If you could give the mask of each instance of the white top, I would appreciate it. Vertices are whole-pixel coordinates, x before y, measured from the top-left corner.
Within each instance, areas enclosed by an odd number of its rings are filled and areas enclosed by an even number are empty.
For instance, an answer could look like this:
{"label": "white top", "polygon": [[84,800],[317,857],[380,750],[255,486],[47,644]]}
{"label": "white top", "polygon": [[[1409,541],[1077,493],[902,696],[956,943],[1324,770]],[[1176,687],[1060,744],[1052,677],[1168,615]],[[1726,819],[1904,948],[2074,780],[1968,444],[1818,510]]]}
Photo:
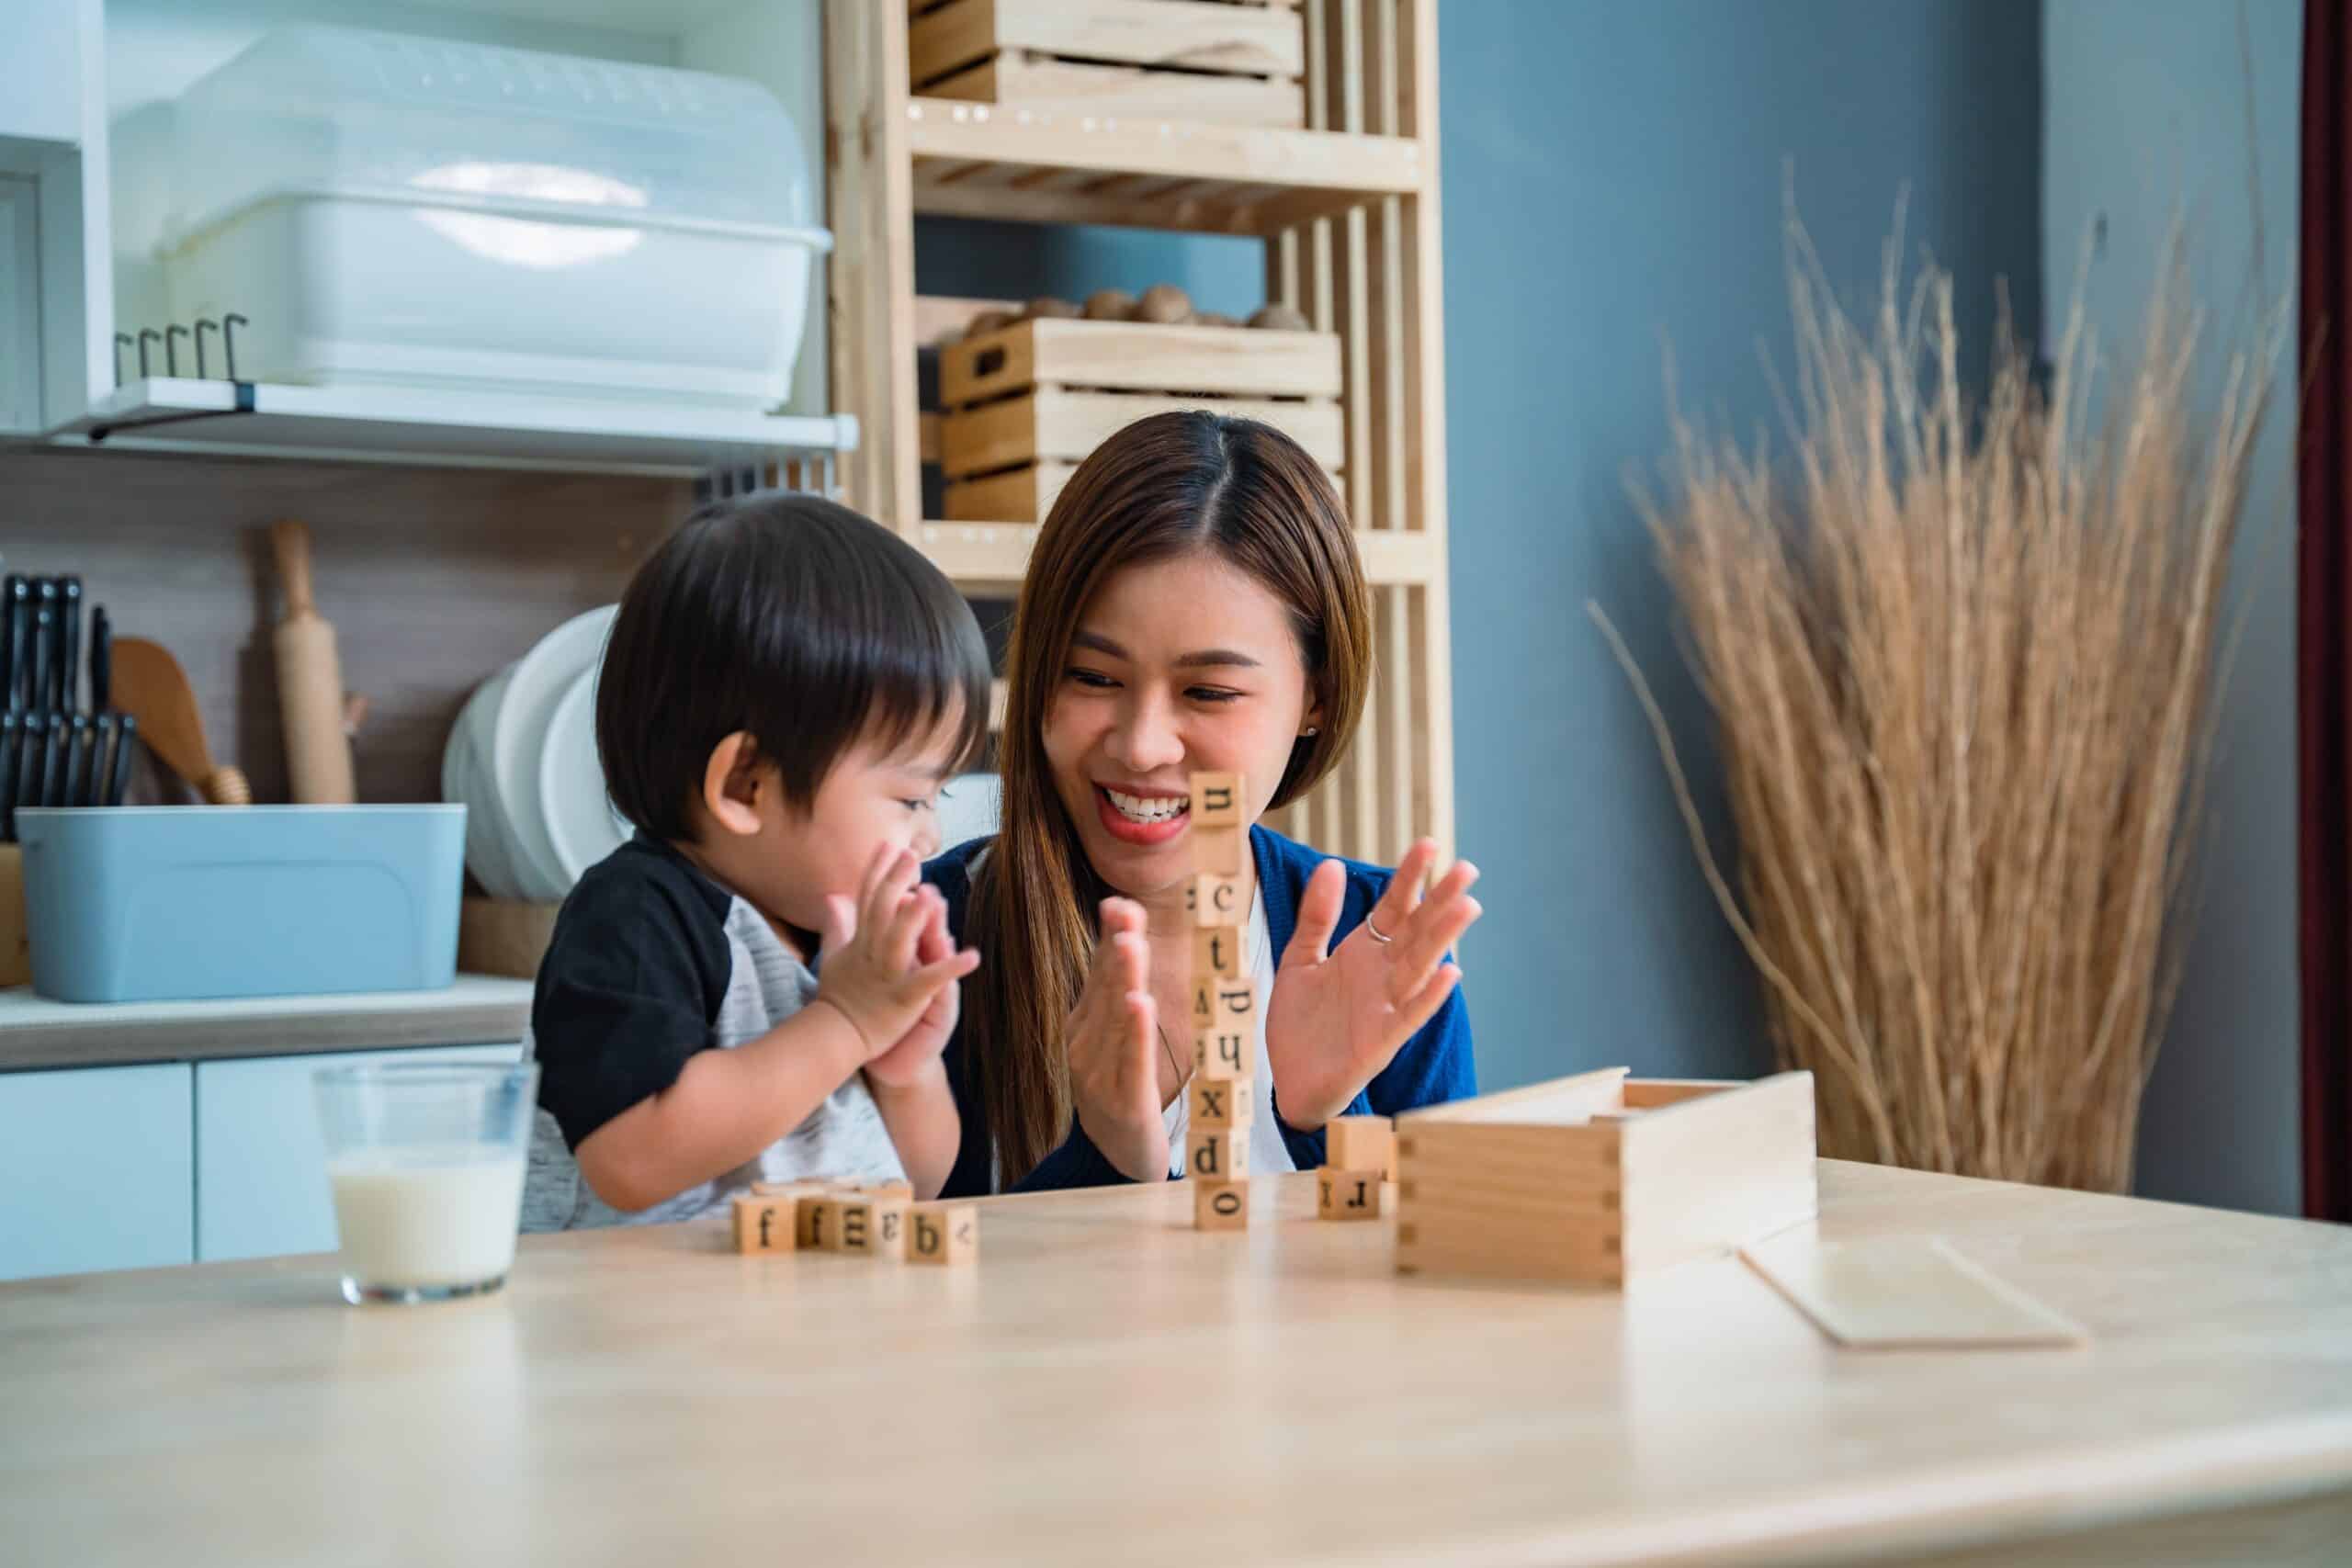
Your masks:
{"label": "white top", "polygon": [[[1265,1020],[1272,991],[1275,969],[1261,894],[1255,894],[1244,939],[1245,969],[1255,984],[1258,1000],[1254,1030],[1253,1106],[1249,1142],[1249,1172],[1253,1175],[1290,1172],[1297,1168],[1279,1131],[1272,1107],[1272,1076],[1266,1044]],[[1180,1092],[1163,1112],[1170,1144],[1170,1178],[1182,1178],[1186,1173],[1186,1138],[1189,1126],[1189,1095]]]}

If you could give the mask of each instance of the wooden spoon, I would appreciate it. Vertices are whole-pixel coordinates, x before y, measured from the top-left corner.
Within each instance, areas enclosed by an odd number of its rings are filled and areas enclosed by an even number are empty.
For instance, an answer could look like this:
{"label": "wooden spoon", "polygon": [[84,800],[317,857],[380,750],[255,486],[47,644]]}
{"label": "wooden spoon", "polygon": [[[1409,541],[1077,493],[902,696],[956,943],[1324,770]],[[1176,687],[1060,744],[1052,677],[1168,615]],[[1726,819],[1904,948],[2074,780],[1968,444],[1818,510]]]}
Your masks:
{"label": "wooden spoon", "polygon": [[207,746],[196,699],[183,669],[170,652],[152,640],[119,637],[112,643],[111,698],[114,707],[135,716],[141,739],[171,769],[215,806],[250,805],[253,793],[243,774],[232,765],[215,765]]}

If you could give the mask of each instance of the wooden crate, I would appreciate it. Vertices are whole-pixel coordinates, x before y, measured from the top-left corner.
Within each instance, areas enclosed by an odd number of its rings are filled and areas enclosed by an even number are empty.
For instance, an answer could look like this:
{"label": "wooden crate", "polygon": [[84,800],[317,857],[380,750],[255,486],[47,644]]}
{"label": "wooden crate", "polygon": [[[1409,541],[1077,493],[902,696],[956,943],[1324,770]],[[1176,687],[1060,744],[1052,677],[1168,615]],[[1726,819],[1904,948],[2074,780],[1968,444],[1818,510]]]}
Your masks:
{"label": "wooden crate", "polygon": [[1306,55],[1302,16],[1290,6],[1204,3],[1198,0],[910,0],[908,46],[911,88],[918,95],[1120,118],[1160,118],[1295,129],[1306,125]]}
{"label": "wooden crate", "polygon": [[1730,1248],[1815,1216],[1817,1210],[1813,1086],[1809,1072],[1785,1073],[1751,1083],[1632,1079],[1620,1066],[1413,1112],[1397,1119],[1398,1213],[1396,1263],[1400,1272],[1535,1279],[1617,1287],[1641,1273]]}
{"label": "wooden crate", "polygon": [[1340,384],[1340,343],[1334,333],[1048,318],[1029,320],[948,345],[941,351],[940,459],[948,479],[944,512],[948,521],[1040,522],[1076,466],[1109,434],[1136,419],[1173,409],[1204,408],[1265,421],[1288,434],[1337,477],[1346,449],[1337,396]]}

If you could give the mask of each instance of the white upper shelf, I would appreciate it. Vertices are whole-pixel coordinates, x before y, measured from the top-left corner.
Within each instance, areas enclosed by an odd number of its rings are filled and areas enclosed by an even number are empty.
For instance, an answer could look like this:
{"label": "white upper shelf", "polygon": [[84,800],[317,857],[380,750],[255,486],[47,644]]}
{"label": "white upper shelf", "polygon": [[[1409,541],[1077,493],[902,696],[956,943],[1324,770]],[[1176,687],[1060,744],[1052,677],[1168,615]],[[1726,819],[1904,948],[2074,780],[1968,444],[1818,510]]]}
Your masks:
{"label": "white upper shelf", "polygon": [[681,476],[786,461],[823,461],[857,446],[859,430],[854,415],[797,416],[615,400],[378,386],[319,387],[161,378],[133,381],[102,399],[85,415],[47,434],[61,445],[345,459],[368,462]]}

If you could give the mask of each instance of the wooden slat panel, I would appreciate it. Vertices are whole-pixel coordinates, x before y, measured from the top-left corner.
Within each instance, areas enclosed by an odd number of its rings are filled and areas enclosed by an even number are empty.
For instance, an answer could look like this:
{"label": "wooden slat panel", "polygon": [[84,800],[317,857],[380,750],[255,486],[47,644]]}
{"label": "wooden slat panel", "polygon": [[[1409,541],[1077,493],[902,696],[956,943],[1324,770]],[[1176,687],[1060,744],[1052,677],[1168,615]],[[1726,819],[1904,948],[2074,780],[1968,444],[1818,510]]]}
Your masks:
{"label": "wooden slat panel", "polygon": [[1377,750],[1374,764],[1366,773],[1375,778],[1377,804],[1366,801],[1366,817],[1375,818],[1379,858],[1391,864],[1400,858],[1414,838],[1413,786],[1416,744],[1411,705],[1413,694],[1421,682],[1407,634],[1414,589],[1395,586],[1374,589],[1378,660],[1384,677],[1374,694],[1379,712]]}
{"label": "wooden slat panel", "polygon": [[[1412,634],[1414,667],[1420,675],[1413,706],[1421,773],[1415,808],[1419,828],[1437,839],[1447,860],[1454,853],[1454,746],[1452,695],[1449,584],[1443,570],[1446,510],[1441,206],[1434,180],[1426,190],[1401,202],[1405,402],[1415,422],[1415,438],[1408,446],[1404,526],[1427,535],[1437,553],[1438,572],[1420,602]],[[1435,0],[1396,0],[1398,8],[1397,132],[1414,140],[1432,170],[1439,159]]]}
{"label": "wooden slat panel", "polygon": [[832,321],[831,363],[832,393],[839,411],[856,414],[862,424],[860,446],[848,456],[844,478],[847,502],[892,527],[907,527],[919,516],[921,487],[914,299],[912,208],[907,107],[906,14],[899,6],[864,0],[826,0],[828,212],[837,248],[829,266]]}
{"label": "wooden slat panel", "polygon": [[949,522],[1041,522],[1076,468],[1075,464],[1046,462],[985,478],[948,484],[944,498]]}
{"label": "wooden slat panel", "polygon": [[928,91],[927,84],[989,58],[999,46],[998,0],[955,0],[910,22],[908,32],[910,81],[916,89]]}
{"label": "wooden slat panel", "polygon": [[[1341,336],[1344,390],[1341,395],[1348,428],[1348,504],[1351,521],[1360,528],[1377,527],[1371,459],[1370,383],[1372,372],[1367,273],[1370,263],[1366,215],[1360,208],[1333,222],[1331,274],[1335,302],[1334,328]],[[1327,71],[1330,81],[1329,106],[1334,129],[1351,135],[1363,133],[1365,85],[1362,10],[1358,0],[1327,0]]]}
{"label": "wooden slat panel", "polygon": [[1074,390],[1048,386],[1029,393],[954,412],[944,419],[941,461],[950,479],[961,479],[1041,458],[1080,462],[1116,431],[1156,413],[1196,409],[1261,421],[1285,432],[1321,465],[1334,468],[1342,456],[1340,415],[1332,403],[1239,399],[1176,398],[1148,393]]}
{"label": "wooden slat panel", "polygon": [[1626,1263],[1630,1270],[1661,1267],[1752,1240],[1812,1217],[1817,1208],[1814,1084],[1810,1072],[1779,1074],[1747,1087],[1647,1112],[1621,1125]]}
{"label": "wooden slat panel", "polygon": [[1324,334],[1261,330],[1079,320],[1034,320],[943,349],[941,356],[942,400],[960,406],[1043,383],[1164,392],[1210,392],[1242,396],[1330,398],[1339,393],[1340,344]]}
{"label": "wooden slat panel", "polygon": [[[995,47],[1092,61],[1271,76],[1298,77],[1304,68],[1302,34],[1296,14],[1183,0],[959,0],[962,5],[986,3],[992,6]],[[978,57],[977,53],[950,62],[949,68]]]}
{"label": "wooden slat panel", "polygon": [[[1304,94],[1296,81],[1168,71],[1059,60],[1042,55],[1011,52],[923,85],[927,96],[1024,107],[1047,113],[1104,116],[1136,124],[1163,120],[1199,121],[1261,129],[1301,129],[1306,119]],[[1154,5],[1172,4],[1174,0],[1148,0]]]}
{"label": "wooden slat panel", "polygon": [[1012,107],[998,110],[957,101],[923,96],[906,106],[908,147],[918,160],[1002,163],[1039,168],[1065,168],[1264,184],[1344,196],[1411,193],[1433,177],[1419,144],[1406,138],[1336,138],[1300,131],[1204,123],[1170,126]]}

